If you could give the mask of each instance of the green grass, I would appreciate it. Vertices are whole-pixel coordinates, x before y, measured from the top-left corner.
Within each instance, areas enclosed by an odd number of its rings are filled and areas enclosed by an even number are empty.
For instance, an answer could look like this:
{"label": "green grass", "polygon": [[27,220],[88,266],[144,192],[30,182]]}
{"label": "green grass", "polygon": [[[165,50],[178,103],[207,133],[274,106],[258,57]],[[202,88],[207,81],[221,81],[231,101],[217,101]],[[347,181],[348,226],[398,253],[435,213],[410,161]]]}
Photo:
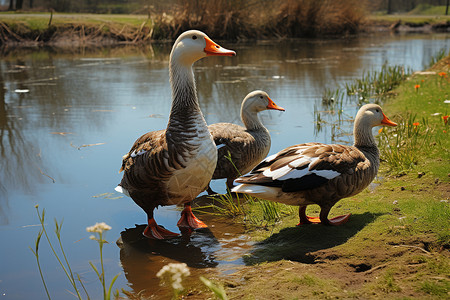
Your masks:
{"label": "green grass", "polygon": [[386,293],[399,292],[401,291],[401,289],[394,279],[394,273],[391,269],[385,272],[385,274],[380,278],[379,279],[376,288],[380,289],[381,290]]}
{"label": "green grass", "polygon": [[450,291],[450,282],[448,281],[440,280],[436,282],[427,280],[421,284],[420,290],[428,294],[442,297],[446,297]]}
{"label": "green grass", "polygon": [[[387,154],[397,150],[392,148],[393,146],[404,150],[398,154],[403,155],[406,160],[408,156],[414,156],[414,162],[409,166],[408,170],[415,170],[432,174],[437,177],[442,181],[449,182],[448,171],[448,162],[450,158],[450,153],[449,124],[444,122],[443,117],[449,114],[449,105],[444,101],[450,99],[450,85],[448,71],[437,70],[434,74],[423,75],[417,74],[405,81],[395,92],[399,96],[396,96],[395,101],[388,101],[384,106],[385,111],[389,114],[395,113],[398,115],[393,117],[394,121],[398,121],[402,124],[397,128],[391,128],[385,132],[388,136],[382,135],[382,138],[389,140],[389,143],[383,143],[383,146],[390,144],[392,151],[383,147],[382,153]],[[401,137],[399,140],[392,143],[398,136],[394,137],[396,130]],[[382,159],[390,160],[389,156],[383,155]],[[390,169],[399,169],[395,166],[389,165]],[[439,74],[444,71],[445,75]],[[445,58],[449,61],[450,57]],[[417,126],[413,125],[416,122]]]}
{"label": "green grass", "polygon": [[408,14],[415,15],[428,15],[426,16],[435,15],[445,15],[446,10],[446,6],[445,5],[439,6],[435,6],[428,4],[418,4],[414,9],[409,12],[408,13]]}
{"label": "green grass", "polygon": [[208,205],[193,208],[197,211],[205,213],[234,218],[238,222],[242,223],[249,229],[261,227],[274,226],[282,217],[293,213],[295,209],[293,207],[279,203],[256,198],[246,194],[235,194],[228,191],[227,193],[214,196],[208,197],[212,202]]}
{"label": "green grass", "polygon": [[450,20],[450,16],[443,15],[430,15],[426,16],[422,15],[398,14],[387,15],[385,14],[373,14],[368,17],[368,23],[379,23],[383,24],[385,23],[390,24],[395,23],[400,20],[404,23],[415,24],[419,25],[424,24],[434,24],[444,22]]}

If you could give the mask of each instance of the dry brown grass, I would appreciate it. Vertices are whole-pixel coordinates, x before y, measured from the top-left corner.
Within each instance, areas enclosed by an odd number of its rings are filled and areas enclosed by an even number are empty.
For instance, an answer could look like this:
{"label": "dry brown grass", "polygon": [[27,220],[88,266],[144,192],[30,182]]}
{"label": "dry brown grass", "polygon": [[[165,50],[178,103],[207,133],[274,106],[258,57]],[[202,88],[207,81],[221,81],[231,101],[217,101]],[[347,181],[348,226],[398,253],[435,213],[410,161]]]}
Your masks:
{"label": "dry brown grass", "polygon": [[0,44],[32,42],[37,43],[47,43],[64,42],[72,44],[146,43],[150,40],[173,40],[183,32],[190,29],[202,30],[215,39],[222,39],[233,40],[257,38],[261,39],[311,37],[355,33],[362,29],[365,19],[364,0],[255,0],[251,1],[237,0],[198,0],[194,1],[186,0],[178,0],[176,5],[162,11],[152,11],[145,21],[134,16],[134,23],[113,20],[100,22],[83,21],[82,15],[76,15],[77,19],[67,22],[68,18],[50,24],[47,17],[21,22],[20,17],[0,23]]}
{"label": "dry brown grass", "polygon": [[269,1],[265,0],[255,1],[229,0],[231,1],[221,0],[216,1],[202,0],[193,1],[185,0],[180,0],[180,6],[175,8],[172,14],[172,18],[159,19],[154,25],[159,28],[155,32],[155,37],[169,37],[173,39],[183,31],[194,28],[205,31],[216,38],[227,39],[285,37],[307,37],[357,32],[365,22],[365,0],[285,0]]}
{"label": "dry brown grass", "polygon": [[274,29],[282,36],[295,37],[330,35],[345,33],[354,33],[359,30],[365,19],[364,1],[354,0],[287,0],[282,2],[280,9],[275,15],[274,20],[276,20]]}

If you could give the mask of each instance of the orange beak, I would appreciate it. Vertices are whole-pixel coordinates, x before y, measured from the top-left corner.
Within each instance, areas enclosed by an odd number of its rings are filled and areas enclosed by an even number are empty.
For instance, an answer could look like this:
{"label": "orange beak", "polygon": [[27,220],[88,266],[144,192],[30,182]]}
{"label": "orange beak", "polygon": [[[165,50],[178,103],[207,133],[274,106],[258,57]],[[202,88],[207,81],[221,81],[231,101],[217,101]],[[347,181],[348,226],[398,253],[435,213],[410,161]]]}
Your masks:
{"label": "orange beak", "polygon": [[285,111],[285,109],[281,107],[276,104],[269,98],[268,97],[269,103],[267,106],[267,109],[279,110],[280,111]]}
{"label": "orange beak", "polygon": [[393,122],[390,120],[389,119],[386,115],[385,116],[383,112],[384,119],[383,117],[383,120],[381,122],[382,125],[392,126],[396,126],[398,125],[394,122]]}
{"label": "orange beak", "polygon": [[206,44],[206,48],[205,46],[204,51],[207,55],[208,56],[234,56],[236,55],[235,51],[229,50],[222,47],[217,44],[207,37],[205,37]]}

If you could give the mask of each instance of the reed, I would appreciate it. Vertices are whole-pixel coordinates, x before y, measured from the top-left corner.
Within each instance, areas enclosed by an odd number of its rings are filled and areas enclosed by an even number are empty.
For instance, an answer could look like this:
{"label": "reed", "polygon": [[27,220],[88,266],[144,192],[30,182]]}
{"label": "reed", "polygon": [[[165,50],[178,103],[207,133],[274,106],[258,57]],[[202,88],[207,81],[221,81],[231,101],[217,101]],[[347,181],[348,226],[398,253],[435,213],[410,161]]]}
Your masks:
{"label": "reed", "polygon": [[343,103],[354,104],[361,106],[370,102],[379,103],[386,99],[390,94],[392,90],[405,80],[410,72],[410,70],[406,71],[403,66],[388,66],[386,62],[382,67],[380,71],[372,71],[363,73],[362,77],[350,83],[346,83],[344,87],[339,87],[335,90],[325,89],[321,101],[321,111],[315,106],[314,110],[315,126],[315,134],[319,133],[323,128],[324,124],[330,125],[331,129],[331,138],[332,142],[340,142],[339,138],[346,135],[344,121],[349,121],[350,117],[344,115],[343,108]]}
{"label": "reed", "polygon": [[367,103],[371,100],[378,102],[386,97],[390,91],[391,91],[403,81],[405,80],[410,71],[405,72],[404,66],[389,66],[385,62],[380,71],[375,71],[363,73],[362,78],[356,80],[351,84],[346,84],[347,97],[348,95],[353,103],[357,103],[360,105]]}
{"label": "reed", "polygon": [[448,50],[444,47],[445,48],[442,48],[436,53],[432,56],[430,57],[430,61],[428,64],[428,68],[430,68],[447,56],[450,55],[450,50]]}

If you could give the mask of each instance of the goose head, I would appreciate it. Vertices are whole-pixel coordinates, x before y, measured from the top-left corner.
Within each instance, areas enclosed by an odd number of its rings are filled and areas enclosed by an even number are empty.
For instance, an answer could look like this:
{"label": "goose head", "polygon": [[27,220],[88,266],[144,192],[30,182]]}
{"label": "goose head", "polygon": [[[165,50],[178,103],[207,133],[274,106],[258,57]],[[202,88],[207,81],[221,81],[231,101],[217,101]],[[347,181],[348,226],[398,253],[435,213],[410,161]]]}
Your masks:
{"label": "goose head", "polygon": [[196,30],[189,30],[180,35],[175,42],[172,49],[170,57],[173,62],[187,66],[191,66],[195,62],[207,56],[235,56],[236,54],[234,51],[226,49],[220,46],[209,38],[206,34],[200,31]]}
{"label": "goose head", "polygon": [[383,112],[380,106],[376,104],[367,104],[362,106],[358,112],[355,119],[355,126],[362,126],[370,128],[377,126],[383,125],[390,126],[397,126],[397,124],[389,119]]}
{"label": "goose head", "polygon": [[397,124],[391,121],[382,111],[381,106],[374,104],[368,104],[361,107],[357,114],[355,118],[354,125],[354,145],[358,147],[364,146],[365,147],[376,147],[376,143],[372,134],[372,128],[376,126],[384,125],[389,126],[397,126]]}
{"label": "goose head", "polygon": [[275,104],[266,92],[257,90],[248,94],[245,98],[242,103],[242,110],[248,111],[253,113],[257,113],[261,111],[270,109],[274,110],[285,111],[285,109]]}

